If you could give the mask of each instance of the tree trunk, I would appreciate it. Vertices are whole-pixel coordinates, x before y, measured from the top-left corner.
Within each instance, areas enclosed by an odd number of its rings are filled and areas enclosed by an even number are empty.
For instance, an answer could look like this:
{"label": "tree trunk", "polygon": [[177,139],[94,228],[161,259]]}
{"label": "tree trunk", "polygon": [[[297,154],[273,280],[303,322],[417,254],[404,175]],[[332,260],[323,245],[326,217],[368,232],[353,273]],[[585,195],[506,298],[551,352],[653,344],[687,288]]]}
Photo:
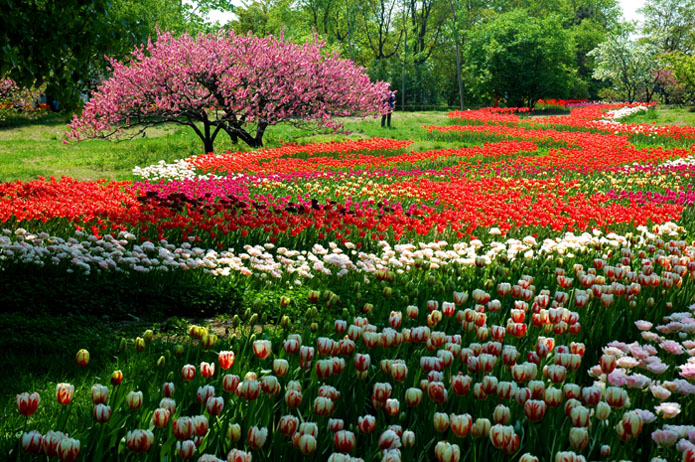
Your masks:
{"label": "tree trunk", "polygon": [[243,141],[250,147],[263,147],[262,140],[264,132],[268,124],[264,122],[259,122],[256,133],[255,137],[239,126],[233,127],[234,133]]}
{"label": "tree trunk", "polygon": [[453,24],[456,53],[457,79],[459,94],[460,106],[460,110],[464,110],[464,101],[462,81],[461,72],[461,62],[459,40],[458,31],[456,21],[456,11],[454,5],[453,0],[449,1],[451,7]]}
{"label": "tree trunk", "polygon": [[208,137],[207,137],[203,139],[204,145],[205,153],[210,153],[214,152],[213,141],[213,140]]}
{"label": "tree trunk", "polygon": [[258,123],[255,140],[256,144],[256,147],[261,147],[263,146],[262,139],[264,135],[264,133],[268,125],[265,121],[261,121]]}

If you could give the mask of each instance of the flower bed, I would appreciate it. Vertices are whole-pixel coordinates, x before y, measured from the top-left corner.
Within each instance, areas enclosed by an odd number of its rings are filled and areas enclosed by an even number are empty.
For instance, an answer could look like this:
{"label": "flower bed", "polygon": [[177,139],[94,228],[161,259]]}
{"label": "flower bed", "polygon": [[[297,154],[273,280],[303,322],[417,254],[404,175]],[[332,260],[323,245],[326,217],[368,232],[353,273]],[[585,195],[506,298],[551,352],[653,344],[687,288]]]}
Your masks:
{"label": "flower bed", "polygon": [[622,105],[592,105],[582,101],[548,101],[572,108],[569,116],[524,118],[513,108],[451,113],[453,125],[422,128],[430,137],[462,140],[460,148],[408,151],[411,140],[368,139],[199,156],[137,169],[139,182],[82,182],[64,178],[0,184],[0,271],[68,272],[84,279],[136,273],[169,283],[178,275],[198,274],[201,285],[211,280],[228,280],[244,294],[247,310],[238,308],[225,333],[191,325],[188,337],[151,333],[117,342],[107,369],[96,369],[87,350],[77,352],[76,367],[90,378],[85,384],[37,384],[38,394],[20,394],[12,417],[14,456],[91,460],[258,460],[401,461],[478,461],[695,460],[692,395],[695,391],[695,245],[693,241],[691,128],[649,128],[648,147],[633,144],[645,127],[600,122],[608,110],[620,112]]}

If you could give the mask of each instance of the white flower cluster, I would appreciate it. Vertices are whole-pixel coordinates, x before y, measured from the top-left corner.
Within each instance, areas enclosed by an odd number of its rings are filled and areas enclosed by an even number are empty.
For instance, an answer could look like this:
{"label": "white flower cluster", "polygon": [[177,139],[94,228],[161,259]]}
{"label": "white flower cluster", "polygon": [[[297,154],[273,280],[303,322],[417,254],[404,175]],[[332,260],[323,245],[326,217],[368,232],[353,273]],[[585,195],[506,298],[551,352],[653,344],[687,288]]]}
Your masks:
{"label": "white flower cluster", "polygon": [[667,167],[671,166],[673,167],[684,166],[695,165],[695,156],[691,156],[670,160],[663,163],[660,165]]}
{"label": "white flower cluster", "polygon": [[217,176],[206,174],[200,174],[190,161],[196,157],[194,156],[188,159],[181,159],[177,160],[172,163],[167,163],[162,160],[156,164],[145,167],[141,167],[137,166],[133,168],[132,173],[137,176],[145,180],[153,181],[168,180],[184,180],[209,179]]}
{"label": "white flower cluster", "polygon": [[641,106],[627,107],[629,106],[624,107],[611,111],[607,111],[604,115],[604,119],[612,120],[615,121],[628,116],[639,113],[648,111],[648,107],[640,105]]}
{"label": "white flower cluster", "polygon": [[[307,279],[323,275],[342,277],[350,272],[372,274],[378,271],[391,270],[401,273],[417,266],[436,268],[454,264],[467,266],[489,264],[503,254],[509,259],[528,258],[551,254],[569,256],[600,246],[617,248],[631,245],[629,237],[611,233],[604,236],[600,231],[578,235],[567,233],[559,237],[538,242],[530,235],[521,240],[511,239],[484,244],[479,240],[449,244],[445,241],[425,243],[391,245],[384,241],[379,242],[379,251],[375,253],[360,252],[352,242],[341,246],[331,242],[327,248],[317,244],[309,251],[291,250],[271,244],[247,246],[239,254],[233,249],[219,251],[195,247],[189,241],[177,246],[164,240],[157,243],[148,241],[138,244],[132,233],[120,232],[116,237],[109,235],[99,238],[77,231],[76,236],[68,239],[52,236],[44,232],[33,234],[20,228],[13,231],[6,228],[0,236],[0,271],[4,262],[18,262],[43,266],[49,264],[68,264],[70,273],[76,269],[88,274],[94,271],[134,271],[139,272],[199,269],[217,276],[241,275],[277,279],[294,279],[293,284],[301,284],[299,277]],[[645,227],[638,227],[639,237],[638,246],[651,242],[660,236],[678,236],[681,229],[672,222],[657,227],[651,232]]]}
{"label": "white flower cluster", "polygon": [[605,113],[603,118],[594,122],[598,128],[604,128],[611,127],[616,129],[615,134],[628,131],[635,134],[644,134],[648,136],[656,136],[657,126],[648,124],[644,124],[630,125],[622,123],[618,120],[633,114],[645,112],[649,109],[645,106],[626,107],[628,106],[612,111],[608,111]]}

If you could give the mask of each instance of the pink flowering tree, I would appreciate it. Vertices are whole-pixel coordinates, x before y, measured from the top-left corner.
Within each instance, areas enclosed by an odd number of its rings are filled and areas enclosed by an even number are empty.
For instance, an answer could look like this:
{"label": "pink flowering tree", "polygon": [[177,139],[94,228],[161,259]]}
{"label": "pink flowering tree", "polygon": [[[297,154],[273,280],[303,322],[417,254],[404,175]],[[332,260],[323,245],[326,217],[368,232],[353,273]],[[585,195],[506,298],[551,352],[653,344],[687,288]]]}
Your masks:
{"label": "pink flowering tree", "polygon": [[190,126],[203,141],[206,152],[212,152],[215,138],[223,131],[235,142],[240,139],[252,147],[262,146],[263,136],[268,126],[283,122],[306,128],[319,126],[338,130],[342,127],[331,119],[336,116],[376,114],[383,111],[387,84],[383,82],[372,83],[364,69],[325,50],[325,44],[317,41],[301,45],[288,42],[281,38],[236,35],[232,32],[192,37],[186,34],[177,39],[167,32],[159,32],[156,41],[135,50],[126,62],[110,61],[114,74],[95,91],[80,116],[74,116],[67,138],[78,140],[88,137],[111,138],[127,134],[132,137],[142,134],[145,129],[163,123],[175,123]]}
{"label": "pink flowering tree", "polygon": [[37,101],[43,91],[43,87],[39,88],[23,88],[17,85],[15,81],[5,78],[0,78],[0,120],[4,120],[11,113],[21,114],[25,116],[30,116],[37,112]]}

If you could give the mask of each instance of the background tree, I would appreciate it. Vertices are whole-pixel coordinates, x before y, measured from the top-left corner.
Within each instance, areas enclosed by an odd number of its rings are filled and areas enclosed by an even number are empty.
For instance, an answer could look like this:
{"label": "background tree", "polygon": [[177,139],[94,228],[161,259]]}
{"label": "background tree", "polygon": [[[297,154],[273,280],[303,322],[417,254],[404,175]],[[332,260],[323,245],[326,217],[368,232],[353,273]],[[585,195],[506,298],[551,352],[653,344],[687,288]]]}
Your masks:
{"label": "background tree", "polygon": [[593,74],[595,78],[612,82],[615,88],[623,98],[630,102],[634,101],[639,97],[643,97],[646,102],[651,101],[655,90],[661,68],[660,64],[657,58],[658,50],[653,44],[645,41],[638,41],[631,38],[629,29],[610,38],[588,53],[595,59],[596,64]]}
{"label": "background tree", "polygon": [[675,51],[690,52],[695,46],[695,0],[647,0],[641,11],[645,18],[643,32],[657,47],[664,51]]}
{"label": "background tree", "polygon": [[660,58],[666,65],[666,69],[661,78],[660,82],[666,91],[671,90],[669,95],[676,103],[691,102],[695,101],[695,56],[678,51],[662,54]]}
{"label": "background tree", "polygon": [[112,138],[124,134],[124,129],[135,128],[129,135],[134,136],[155,125],[170,122],[191,127],[203,142],[206,152],[212,152],[215,139],[223,131],[235,142],[239,139],[254,147],[261,146],[266,128],[282,121],[300,127],[321,126],[339,130],[330,117],[374,113],[384,110],[384,99],[387,89],[385,82],[372,83],[364,69],[325,50],[325,45],[317,41],[299,45],[272,37],[260,38],[250,35],[242,36],[230,33],[201,35],[195,38],[185,34],[178,38],[167,32],[160,33],[156,41],[134,51],[130,59],[123,63],[112,60],[112,76],[101,85],[86,105],[81,117],[74,116],[68,138],[78,140],[84,137]]}
{"label": "background tree", "polygon": [[469,35],[466,51],[466,61],[469,75],[475,76],[475,85],[481,94],[487,94],[489,100],[496,96],[505,99],[510,106],[524,106],[533,107],[540,97],[566,97],[574,76],[572,67],[573,47],[570,36],[563,29],[558,18],[550,16],[544,19],[538,19],[531,16],[524,10],[514,10],[508,13],[502,14]]}
{"label": "background tree", "polygon": [[63,109],[74,109],[80,102],[80,95],[105,76],[108,64],[104,55],[121,58],[127,55],[135,45],[146,42],[147,38],[154,35],[156,26],[180,34],[188,30],[194,33],[206,28],[201,18],[194,14],[192,7],[177,0],[24,0],[20,2],[12,0],[0,0],[0,75],[14,80],[19,85],[27,88],[47,83],[46,91],[49,103],[56,99]]}

